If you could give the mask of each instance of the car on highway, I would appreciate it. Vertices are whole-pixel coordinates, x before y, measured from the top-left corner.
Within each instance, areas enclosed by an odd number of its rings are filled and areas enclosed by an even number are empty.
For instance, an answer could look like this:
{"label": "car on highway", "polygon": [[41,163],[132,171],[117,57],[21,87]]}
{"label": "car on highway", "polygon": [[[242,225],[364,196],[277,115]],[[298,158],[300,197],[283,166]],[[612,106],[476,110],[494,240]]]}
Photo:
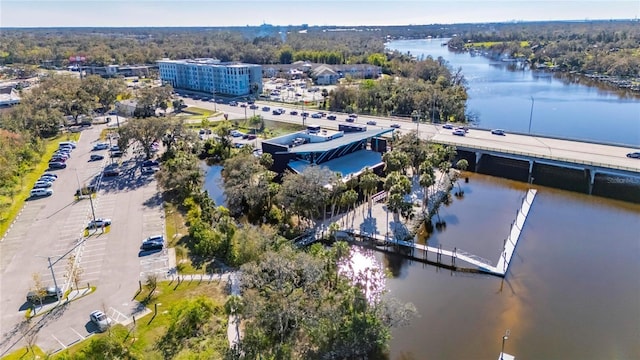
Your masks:
{"label": "car on highway", "polygon": [[30,192],[30,196],[31,198],[44,197],[53,195],[53,191],[52,189],[44,188],[39,188],[35,189],[32,189]]}
{"label": "car on highway", "polygon": [[26,298],[27,302],[32,304],[36,304],[53,301],[53,300],[57,300],[62,298],[63,294],[62,290],[58,287],[45,287],[47,288],[42,288],[36,291],[28,291]]}
{"label": "car on highway", "polygon": [[36,181],[36,182],[33,187],[35,189],[44,188],[48,188],[52,186],[54,184],[50,181],[46,181],[40,180],[42,181]]}
{"label": "car on highway", "polygon": [[318,119],[322,118],[322,114],[320,113],[315,113],[310,116],[313,118]]}
{"label": "car on highway", "polygon": [[111,225],[111,219],[105,218],[97,218],[94,220],[90,220],[86,228],[89,229],[99,228],[105,226],[107,226]]}
{"label": "car on highway", "polygon": [[238,106],[238,103],[235,101],[230,101],[229,104],[231,106]]}
{"label": "car on highway", "polygon": [[298,112],[294,110],[292,110],[291,112],[290,110],[290,115],[298,115]]}
{"label": "car on highway", "polygon": [[267,112],[271,110],[270,107],[266,106],[264,106],[263,108],[262,106],[262,111]]}
{"label": "car on highway", "polygon": [[450,130],[454,128],[455,127],[451,124],[447,124],[449,123],[442,125],[442,128],[445,129],[450,129]]}
{"label": "car on highway", "polygon": [[492,131],[491,129],[491,134],[504,136],[505,135],[505,131],[501,129],[493,129]]}
{"label": "car on highway", "polygon": [[350,118],[354,118],[355,120],[358,116],[357,114],[353,113],[352,113],[347,116]]}
{"label": "car on highway", "polygon": [[376,121],[370,120],[365,124],[370,125],[376,125],[377,123]]}
{"label": "car on highway", "polygon": [[49,162],[49,169],[63,169],[67,167],[66,163],[58,161],[53,161],[55,162]]}
{"label": "car on highway", "polygon": [[303,112],[299,114],[303,117],[308,117],[310,114],[307,112]]}
{"label": "car on highway", "polygon": [[629,158],[640,159],[640,152],[632,152],[625,155]]}
{"label": "car on highway", "polygon": [[280,115],[282,114],[281,109],[274,109],[272,112],[273,115]]}
{"label": "car on highway", "polygon": [[355,122],[355,118],[349,117],[348,116],[345,120],[347,122],[351,122],[349,123]]}
{"label": "car on highway", "polygon": [[334,115],[328,115],[327,118],[329,120],[335,120],[338,118]]}
{"label": "car on highway", "polygon": [[462,129],[456,129],[451,133],[454,135],[461,136],[465,136],[465,131]]}
{"label": "car on highway", "polygon": [[99,143],[95,144],[92,150],[94,151],[105,150],[109,148],[109,145],[106,143]]}
{"label": "car on highway", "polygon": [[398,129],[401,128],[401,125],[397,123],[394,123],[389,126],[392,128]]}
{"label": "car on highway", "polygon": [[259,107],[259,106],[255,104],[251,104],[250,107],[250,109],[258,109]]}
{"label": "car on highway", "polygon": [[163,248],[164,244],[164,240],[162,235],[155,235],[149,237],[142,242],[140,249],[144,251],[153,250],[160,250]]}
{"label": "car on highway", "polygon": [[89,156],[91,157],[90,158],[89,161],[97,161],[105,159],[103,155],[93,154]]}
{"label": "car on highway", "polygon": [[103,312],[99,310],[94,310],[96,311],[91,312],[89,316],[91,322],[97,327],[100,332],[102,332],[106,331],[109,327],[111,323],[111,320]]}

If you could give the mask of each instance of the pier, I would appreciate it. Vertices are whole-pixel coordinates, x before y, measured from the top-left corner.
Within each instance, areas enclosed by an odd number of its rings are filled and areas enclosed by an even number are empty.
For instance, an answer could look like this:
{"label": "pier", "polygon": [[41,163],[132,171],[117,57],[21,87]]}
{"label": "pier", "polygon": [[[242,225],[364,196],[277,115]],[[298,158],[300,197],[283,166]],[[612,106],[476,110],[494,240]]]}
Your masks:
{"label": "pier", "polygon": [[[449,250],[416,243],[412,241],[399,240],[389,236],[375,233],[369,233],[358,230],[340,230],[335,237],[346,239],[357,245],[373,245],[378,249],[391,245],[408,248],[412,252],[408,256],[414,259],[458,271],[467,271],[484,273],[502,277],[506,276],[525,222],[537,193],[536,189],[529,189],[523,199],[521,205],[516,214],[516,218],[512,224],[509,235],[503,242],[503,248],[495,266],[490,261],[456,248]],[[474,267],[459,266],[459,260]],[[429,253],[435,255],[435,259],[429,259]]]}

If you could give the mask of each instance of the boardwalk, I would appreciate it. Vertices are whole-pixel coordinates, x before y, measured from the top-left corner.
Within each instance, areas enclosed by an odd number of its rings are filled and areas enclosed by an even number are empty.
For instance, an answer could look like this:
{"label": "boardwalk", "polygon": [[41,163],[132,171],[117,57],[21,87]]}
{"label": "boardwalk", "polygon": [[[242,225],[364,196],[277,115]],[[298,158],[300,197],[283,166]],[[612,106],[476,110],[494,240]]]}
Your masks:
{"label": "boardwalk", "polygon": [[427,253],[432,253],[436,255],[436,264],[444,264],[443,256],[451,259],[451,266],[460,269],[467,269],[456,265],[456,261],[463,261],[477,268],[469,270],[477,270],[481,272],[504,277],[507,272],[525,222],[531,207],[537,191],[531,188],[524,197],[520,208],[517,213],[516,218],[511,227],[510,234],[503,244],[503,249],[495,266],[489,261],[480,257],[462,251],[456,248],[452,250],[447,250],[440,247],[433,247],[409,241],[400,240],[388,235],[382,235],[378,233],[355,230],[342,230],[336,235],[339,237],[351,236],[355,243],[363,242],[361,240],[372,240],[380,245],[397,245],[416,250],[422,251],[423,256],[421,257],[411,254],[415,258],[427,260]]}

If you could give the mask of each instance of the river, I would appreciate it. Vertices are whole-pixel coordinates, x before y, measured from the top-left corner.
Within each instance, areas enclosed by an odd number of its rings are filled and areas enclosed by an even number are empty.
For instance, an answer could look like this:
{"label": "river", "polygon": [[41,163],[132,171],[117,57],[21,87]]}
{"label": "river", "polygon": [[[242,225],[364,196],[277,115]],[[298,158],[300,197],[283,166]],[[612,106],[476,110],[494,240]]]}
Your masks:
{"label": "river", "polygon": [[440,46],[449,39],[426,39],[424,40],[400,40],[387,43],[387,48],[420,57],[429,55],[434,58],[443,57],[453,69],[461,68],[468,82],[468,91],[467,112],[476,115],[479,119],[478,127],[489,128],[501,128],[506,130],[527,133],[531,122],[531,133],[534,134],[629,145],[635,147],[640,147],[640,95],[630,96],[629,92],[583,85],[570,80],[568,76],[524,70],[510,70],[507,63],[499,61],[492,61],[482,56],[472,56],[468,53],[457,53],[449,52],[447,46]]}

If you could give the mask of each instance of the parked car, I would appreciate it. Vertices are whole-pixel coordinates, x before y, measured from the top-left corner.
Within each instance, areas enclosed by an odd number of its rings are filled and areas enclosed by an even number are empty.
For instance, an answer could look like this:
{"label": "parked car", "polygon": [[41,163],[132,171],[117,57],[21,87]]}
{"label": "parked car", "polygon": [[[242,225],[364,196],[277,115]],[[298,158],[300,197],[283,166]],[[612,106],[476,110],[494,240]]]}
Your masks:
{"label": "parked car", "polygon": [[111,323],[111,321],[103,312],[99,310],[94,310],[96,311],[91,312],[89,316],[91,322],[97,327],[100,332],[106,331],[109,327]]}
{"label": "parked car", "polygon": [[241,132],[237,130],[233,130],[229,132],[232,137],[242,137],[244,134]]}
{"label": "parked car", "polygon": [[141,169],[141,173],[145,175],[152,174],[154,174],[158,169],[154,167],[142,167]]}
{"label": "parked car", "polygon": [[640,159],[640,152],[633,152],[626,154],[627,157],[629,158]]}
{"label": "parked car", "polygon": [[397,123],[394,123],[389,126],[392,128],[398,129],[401,128],[401,125]]}
{"label": "parked car", "polygon": [[67,167],[66,163],[57,161],[53,162],[49,162],[49,169],[63,169]]}
{"label": "parked car", "polygon": [[329,120],[335,120],[338,118],[334,115],[328,115],[327,118]]}
{"label": "parked car", "polygon": [[118,145],[113,145],[110,147],[110,151],[120,151],[120,149]]}
{"label": "parked car", "polygon": [[50,162],[53,161],[60,161],[64,162],[69,159],[69,157],[68,155],[60,154],[54,154],[50,160]]}
{"label": "parked car", "polygon": [[110,157],[111,156],[113,158],[118,158],[123,156],[125,154],[121,151],[111,151]]}
{"label": "parked car", "polygon": [[57,178],[45,175],[43,175],[36,181],[43,181],[52,182],[52,183],[56,181],[57,179]]}
{"label": "parked car", "polygon": [[163,248],[164,244],[164,240],[162,235],[154,235],[156,236],[151,236],[144,240],[140,248],[144,251],[153,250],[159,250]]}
{"label": "parked car", "polygon": [[152,160],[146,160],[140,165],[143,167],[156,167],[160,165],[158,161]]}
{"label": "parked car", "polygon": [[77,145],[75,141],[66,141],[64,142],[60,142],[59,145],[60,147],[65,146],[71,147],[72,148],[76,148]]}
{"label": "parked car", "polygon": [[370,120],[368,122],[367,120],[367,125],[376,125],[377,123],[376,121]]}
{"label": "parked car", "polygon": [[52,182],[48,181],[36,181],[33,188],[36,189],[44,188],[48,188],[52,186],[53,184]]}
{"label": "parked car", "polygon": [[97,218],[97,219],[89,221],[89,222],[86,228],[89,229],[100,228],[104,226],[110,226],[111,224],[111,219],[105,218]]}
{"label": "parked car", "polygon": [[105,159],[103,155],[93,154],[91,155],[90,156],[89,162],[90,161],[97,161]]}
{"label": "parked car", "polygon": [[44,188],[35,188],[37,189],[32,189],[30,192],[30,197],[32,198],[49,196],[53,195],[53,191],[52,189]]}
{"label": "parked car", "polygon": [[491,134],[504,136],[505,135],[505,131],[501,129],[493,129],[492,131],[491,129]]}
{"label": "parked car", "polygon": [[48,172],[44,172],[42,176],[50,177],[55,178],[57,179],[58,177],[59,176],[53,173]]}
{"label": "parked car", "polygon": [[465,131],[462,129],[456,129],[451,133],[454,135],[461,136],[465,136]]}
{"label": "parked car", "polygon": [[109,148],[109,145],[106,143],[96,143],[93,148],[94,151],[105,150]]}
{"label": "parked car", "polygon": [[48,302],[53,300],[57,300],[62,298],[63,294],[62,290],[58,287],[49,287],[43,288],[37,291],[28,291],[26,298],[27,302],[34,304],[37,304],[41,302]]}
{"label": "parked car", "polygon": [[115,168],[108,168],[103,171],[103,176],[106,177],[110,177],[119,176],[120,172],[119,169]]}

